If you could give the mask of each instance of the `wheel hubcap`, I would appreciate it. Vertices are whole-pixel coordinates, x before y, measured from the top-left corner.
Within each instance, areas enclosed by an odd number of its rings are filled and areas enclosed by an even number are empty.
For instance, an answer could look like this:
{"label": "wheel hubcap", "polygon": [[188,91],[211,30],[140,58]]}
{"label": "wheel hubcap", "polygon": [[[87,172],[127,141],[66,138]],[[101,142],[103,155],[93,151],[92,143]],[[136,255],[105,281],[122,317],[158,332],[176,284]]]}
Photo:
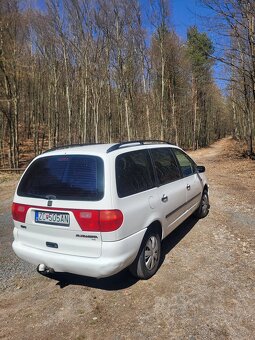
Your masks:
{"label": "wheel hubcap", "polygon": [[151,236],[148,240],[146,244],[145,251],[145,264],[147,268],[147,269],[152,270],[156,265],[158,261],[159,257],[159,247],[157,238],[155,236]]}

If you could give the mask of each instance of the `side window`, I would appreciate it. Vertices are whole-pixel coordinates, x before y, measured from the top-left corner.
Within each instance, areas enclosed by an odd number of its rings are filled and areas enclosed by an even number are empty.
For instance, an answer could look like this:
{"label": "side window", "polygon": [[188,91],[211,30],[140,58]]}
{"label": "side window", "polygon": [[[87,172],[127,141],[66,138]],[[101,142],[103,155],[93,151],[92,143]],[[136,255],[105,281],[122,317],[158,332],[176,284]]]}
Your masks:
{"label": "side window", "polygon": [[171,148],[158,148],[154,149],[151,149],[151,152],[152,158],[154,162],[156,172],[160,185],[166,184],[179,179],[181,178],[181,175],[179,171],[179,168],[173,155],[170,149]]}
{"label": "side window", "polygon": [[155,185],[155,181],[153,173],[152,166],[149,154],[147,150],[142,150],[125,153],[117,156],[115,165],[116,169],[116,180],[118,196],[120,197],[124,197],[144,191],[153,188]]}
{"label": "side window", "polygon": [[173,153],[174,152],[176,156],[182,171],[183,176],[186,177],[191,175],[194,173],[195,173],[196,166],[195,164],[185,153],[178,149],[173,149]]}

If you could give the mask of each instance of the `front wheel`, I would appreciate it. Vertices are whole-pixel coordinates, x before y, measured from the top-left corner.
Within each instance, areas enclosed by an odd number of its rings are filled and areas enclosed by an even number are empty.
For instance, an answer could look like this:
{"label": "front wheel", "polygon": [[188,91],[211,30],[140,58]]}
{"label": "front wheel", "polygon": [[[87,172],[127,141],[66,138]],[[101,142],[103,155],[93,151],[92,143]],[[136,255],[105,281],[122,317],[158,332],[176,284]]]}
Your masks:
{"label": "front wheel", "polygon": [[200,219],[206,217],[208,215],[210,206],[209,201],[209,199],[208,192],[205,190],[204,189],[201,200],[199,207],[195,212],[194,214],[195,216],[196,217]]}
{"label": "front wheel", "polygon": [[158,269],[161,255],[161,242],[160,237],[158,233],[153,231],[148,231],[145,235],[141,246],[136,259],[130,267],[130,272],[136,277],[143,279],[148,279],[154,275]]}

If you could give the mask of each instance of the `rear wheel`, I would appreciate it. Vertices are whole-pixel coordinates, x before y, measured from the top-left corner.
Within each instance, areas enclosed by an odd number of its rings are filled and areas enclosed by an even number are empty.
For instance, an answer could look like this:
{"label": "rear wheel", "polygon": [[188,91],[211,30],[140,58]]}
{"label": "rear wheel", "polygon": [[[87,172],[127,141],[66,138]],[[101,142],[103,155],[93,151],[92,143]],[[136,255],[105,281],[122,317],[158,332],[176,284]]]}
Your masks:
{"label": "rear wheel", "polygon": [[161,252],[161,242],[160,237],[158,233],[154,231],[148,231],[145,235],[143,241],[136,259],[130,267],[130,272],[136,277],[143,279],[148,279],[154,275],[158,269],[160,260]]}
{"label": "rear wheel", "polygon": [[205,190],[204,189],[202,196],[199,208],[194,212],[195,217],[200,218],[198,219],[206,217],[208,215],[210,206],[209,203],[209,199],[208,192]]}

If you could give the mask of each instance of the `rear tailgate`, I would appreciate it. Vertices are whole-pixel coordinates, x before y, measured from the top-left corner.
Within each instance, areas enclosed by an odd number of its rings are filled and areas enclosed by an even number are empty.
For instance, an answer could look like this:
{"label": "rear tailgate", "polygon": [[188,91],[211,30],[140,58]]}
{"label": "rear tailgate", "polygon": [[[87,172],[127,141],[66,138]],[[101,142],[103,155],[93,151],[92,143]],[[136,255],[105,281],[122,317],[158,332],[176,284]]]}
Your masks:
{"label": "rear tailgate", "polygon": [[17,189],[14,200],[13,211],[13,219],[18,232],[15,231],[15,239],[28,247],[69,255],[91,257],[99,257],[101,254],[101,236],[100,229],[97,228],[97,214],[85,209],[99,209],[103,203],[104,191],[104,163],[102,158],[92,155],[66,154],[62,151],[64,154],[47,153],[36,158],[29,166],[22,177]]}

